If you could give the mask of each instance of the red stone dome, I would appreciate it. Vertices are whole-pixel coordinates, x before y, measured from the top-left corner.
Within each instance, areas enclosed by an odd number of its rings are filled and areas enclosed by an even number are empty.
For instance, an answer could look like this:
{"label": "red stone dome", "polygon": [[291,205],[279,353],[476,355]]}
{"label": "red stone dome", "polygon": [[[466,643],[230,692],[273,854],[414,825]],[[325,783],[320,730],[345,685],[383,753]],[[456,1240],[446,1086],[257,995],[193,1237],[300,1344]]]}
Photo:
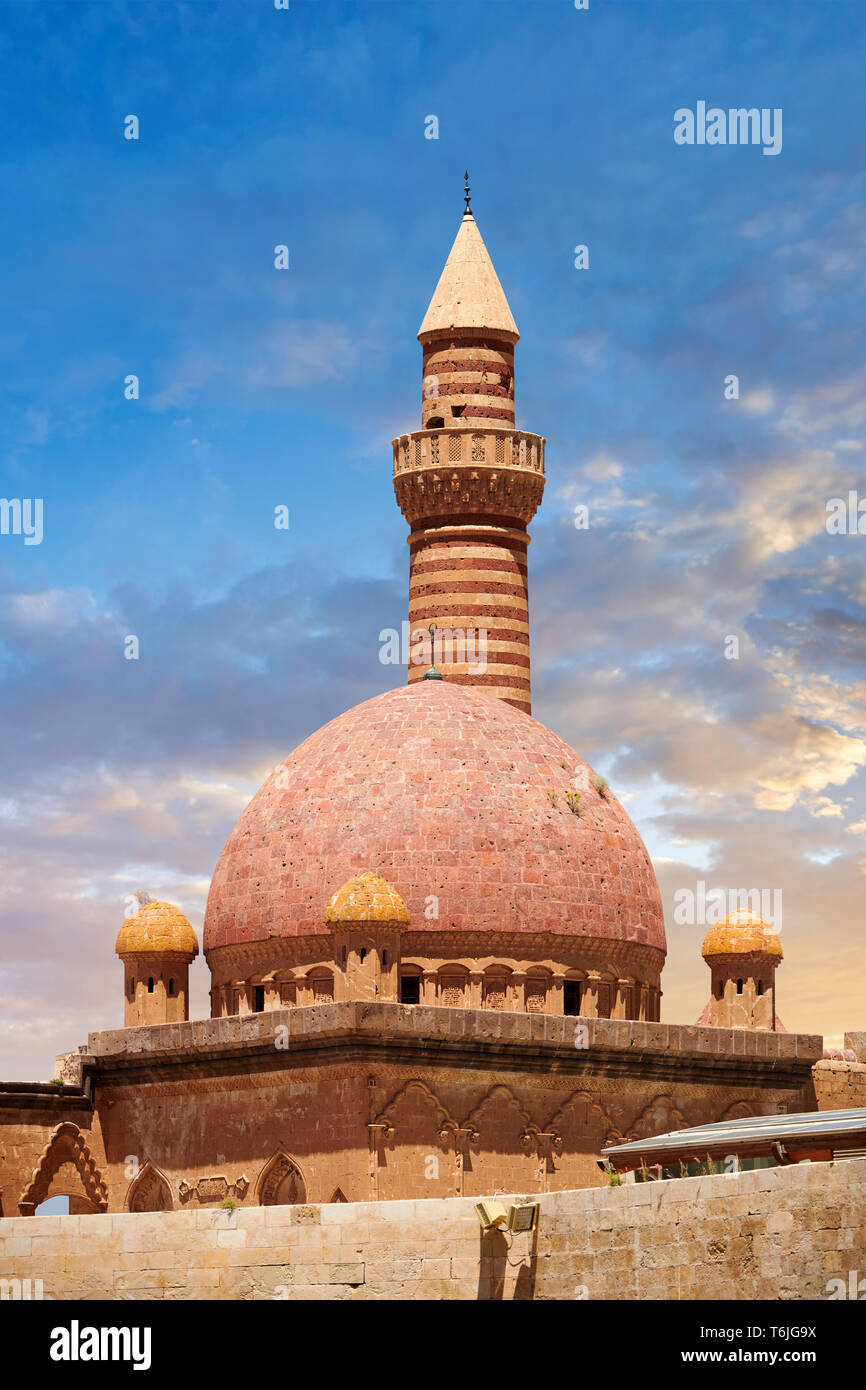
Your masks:
{"label": "red stone dome", "polygon": [[[211,884],[204,929],[204,949],[328,932],[324,916],[331,896],[360,870],[382,874],[405,901],[415,930],[549,933],[639,943],[665,951],[663,916],[657,882],[644,844],[623,808],[579,756],[546,727],[502,700],[468,686],[424,680],[380,695],[344,713],[309,737],[276,769],[243,812],[219,859]],[[431,895],[438,897],[438,920],[424,918]],[[579,787],[579,815],[568,804],[574,785]]]}

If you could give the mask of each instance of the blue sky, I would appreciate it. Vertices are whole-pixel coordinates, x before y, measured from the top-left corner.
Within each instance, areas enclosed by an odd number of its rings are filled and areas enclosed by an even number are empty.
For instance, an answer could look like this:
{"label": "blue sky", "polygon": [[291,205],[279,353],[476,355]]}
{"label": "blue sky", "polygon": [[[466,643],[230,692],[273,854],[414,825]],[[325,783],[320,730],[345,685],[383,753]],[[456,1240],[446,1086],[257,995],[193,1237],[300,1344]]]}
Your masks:
{"label": "blue sky", "polygon": [[[239,810],[272,765],[325,719],[395,683],[394,669],[379,664],[378,632],[406,616],[407,532],[392,495],[390,439],[419,423],[420,350],[414,336],[460,221],[463,168],[470,169],[475,214],[522,334],[517,360],[517,423],[547,436],[548,489],[531,548],[534,711],[609,777],[651,848],[665,896],[696,881],[784,888],[786,932],[778,1008],[788,1027],[836,1035],[866,1025],[862,918],[866,772],[863,538],[826,536],[825,502],[864,480],[864,8],[860,3],[659,3],[469,0],[431,5],[390,0],[217,3],[4,3],[0,4],[0,296],[0,449],[3,495],[44,498],[44,543],[0,536],[0,648],[5,866],[0,1073],[48,1076],[53,1054],[116,1022],[122,1002],[113,942],[126,893],[141,886],[181,904],[199,929],[209,873]],[[674,110],[697,104],[783,109],[783,148],[675,146]],[[699,930],[671,926],[663,1018],[690,1022],[707,998]],[[142,660],[123,661],[123,635],[140,636]],[[741,636],[741,660],[722,659],[725,634]],[[590,531],[572,527],[575,503],[590,505]],[[273,530],[273,507],[290,507],[290,531]],[[575,244],[590,246],[590,270],[573,269]],[[123,399],[126,374],[140,376],[141,400]],[[273,269],[277,243],[290,246],[291,270]],[[726,374],[740,376],[740,400],[724,400]],[[122,138],[127,114],[139,116],[140,140]],[[439,139],[424,139],[429,114],[439,117]]]}

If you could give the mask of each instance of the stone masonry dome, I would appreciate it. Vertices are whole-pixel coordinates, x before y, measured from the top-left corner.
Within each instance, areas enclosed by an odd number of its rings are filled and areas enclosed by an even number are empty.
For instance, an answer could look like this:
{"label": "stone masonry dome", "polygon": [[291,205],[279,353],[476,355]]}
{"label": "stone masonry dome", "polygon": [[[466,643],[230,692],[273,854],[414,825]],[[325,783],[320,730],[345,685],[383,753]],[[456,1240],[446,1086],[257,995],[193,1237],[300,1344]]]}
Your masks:
{"label": "stone masonry dome", "polygon": [[328,924],[343,922],[390,922],[409,923],[409,915],[405,904],[400,896],[386,880],[370,872],[364,872],[347,881],[333,896],[326,911],[325,919]]}
{"label": "stone masonry dome", "polygon": [[[610,792],[596,790],[589,766],[550,730],[506,702],[468,686],[430,681],[392,690],[351,709],[310,736],[277,768],[243,812],[221,855],[212,880],[204,929],[205,952],[251,943],[328,933],[325,909],[361,863],[387,879],[408,906],[413,931],[481,932],[510,937],[530,933],[631,943],[665,953],[661,900],[647,851],[625,811]],[[436,920],[430,920],[430,900],[436,901]]]}
{"label": "stone masonry dome", "polygon": [[745,909],[731,913],[710,928],[703,942],[702,954],[705,959],[721,956],[757,953],[782,958],[783,954],[781,944],[775,930],[758,914]]}
{"label": "stone masonry dome", "polygon": [[177,908],[166,902],[151,901],[144,904],[122,924],[116,942],[116,953],[121,956],[134,953],[145,954],[177,953],[195,956],[199,950],[195,932],[187,919]]}

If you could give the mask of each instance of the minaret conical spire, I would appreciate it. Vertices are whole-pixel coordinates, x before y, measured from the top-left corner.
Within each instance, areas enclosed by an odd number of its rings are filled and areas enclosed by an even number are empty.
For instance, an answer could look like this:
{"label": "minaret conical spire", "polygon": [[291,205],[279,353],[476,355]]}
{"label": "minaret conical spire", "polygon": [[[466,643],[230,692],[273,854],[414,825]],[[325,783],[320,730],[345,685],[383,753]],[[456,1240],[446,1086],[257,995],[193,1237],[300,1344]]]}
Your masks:
{"label": "minaret conical spire", "polygon": [[505,337],[512,345],[519,339],[519,333],[505,295],[468,203],[456,237],[419,331],[418,338],[423,344],[429,340],[429,335],[455,330],[483,330]]}

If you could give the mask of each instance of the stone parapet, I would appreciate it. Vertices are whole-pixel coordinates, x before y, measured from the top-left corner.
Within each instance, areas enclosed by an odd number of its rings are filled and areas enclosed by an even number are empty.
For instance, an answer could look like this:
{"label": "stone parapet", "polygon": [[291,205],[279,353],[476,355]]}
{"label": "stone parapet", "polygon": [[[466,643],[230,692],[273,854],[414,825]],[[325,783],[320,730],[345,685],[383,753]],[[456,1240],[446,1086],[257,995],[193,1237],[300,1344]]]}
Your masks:
{"label": "stone parapet", "polygon": [[489,1068],[499,1063],[512,1070],[555,1069],[574,1075],[591,1074],[676,1081],[683,1078],[719,1080],[736,1076],[765,1077],[768,1086],[802,1085],[823,1053],[821,1036],[756,1032],[607,1019],[593,1019],[489,1010],[349,1001],[302,1008],[278,1009],[243,1017],[235,1016],[142,1028],[119,1029],[90,1034],[83,1065],[86,1072],[102,1073],[177,1064],[191,1071],[245,1054],[271,1057],[282,1066],[291,1055],[343,1056],[348,1047],[372,1060],[393,1056],[405,1061]]}

